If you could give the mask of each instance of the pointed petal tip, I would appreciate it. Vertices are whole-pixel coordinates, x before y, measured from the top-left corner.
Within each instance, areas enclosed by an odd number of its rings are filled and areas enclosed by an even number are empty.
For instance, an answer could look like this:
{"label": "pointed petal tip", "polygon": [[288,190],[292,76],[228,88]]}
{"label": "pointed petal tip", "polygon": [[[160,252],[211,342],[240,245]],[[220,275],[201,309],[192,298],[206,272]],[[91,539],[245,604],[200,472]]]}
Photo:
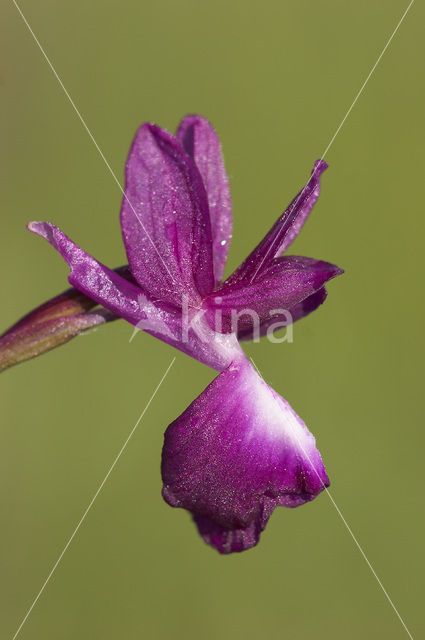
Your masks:
{"label": "pointed petal tip", "polygon": [[324,267],[326,265],[325,269],[331,274],[331,277],[335,277],[344,273],[344,269],[343,269],[332,263],[327,263],[323,263]]}
{"label": "pointed petal tip", "polygon": [[335,265],[332,265],[332,268],[330,269],[331,275],[332,273],[331,278],[334,278],[345,273],[345,270]]}
{"label": "pointed petal tip", "polygon": [[141,140],[146,140],[147,137],[152,137],[156,144],[159,141],[164,141],[168,143],[173,143],[175,140],[174,136],[168,131],[152,121],[148,121],[141,124],[138,128],[133,139],[132,144],[130,148],[130,153],[127,159],[127,165],[129,160],[131,152],[135,145],[139,144]]}
{"label": "pointed petal tip", "polygon": [[154,122],[147,122],[143,124],[142,124],[140,128],[140,129],[144,130],[148,130],[150,132],[154,134],[159,134],[163,132],[164,130],[158,125]]}
{"label": "pointed petal tip", "polygon": [[314,164],[310,177],[300,191],[263,239],[245,260],[228,279],[227,282],[235,282],[245,278],[252,281],[260,270],[264,271],[270,264],[273,259],[282,255],[297,237],[311,212],[320,194],[320,175],[328,168],[328,164],[322,159],[318,159]]}
{"label": "pointed petal tip", "polygon": [[27,229],[31,232],[45,239],[57,249],[56,242],[54,237],[54,233],[57,228],[53,224],[48,222],[36,221],[32,221],[27,224]]}
{"label": "pointed petal tip", "polygon": [[31,222],[27,223],[26,227],[29,231],[39,235],[41,234],[41,228],[43,227],[44,223],[40,221],[29,221]]}
{"label": "pointed petal tip", "polygon": [[142,124],[139,131],[148,131],[151,136],[156,140],[161,140],[166,142],[175,146],[177,142],[174,136],[166,129],[161,127],[153,122],[147,122]]}
{"label": "pointed petal tip", "polygon": [[[344,273],[344,269],[341,268],[335,264],[326,261],[319,260],[313,261],[314,271],[316,271],[318,276],[323,280],[323,284],[329,280],[338,276]],[[304,260],[308,261],[308,258],[304,258]],[[281,258],[283,264],[284,259]]]}
{"label": "pointed petal tip", "polygon": [[334,264],[330,263],[323,262],[320,270],[317,274],[317,289],[322,288],[322,286],[331,280],[343,274],[345,270],[341,268]]}
{"label": "pointed petal tip", "polygon": [[329,166],[326,161],[322,159],[318,159],[314,164],[314,168],[312,173],[320,176],[328,167]]}

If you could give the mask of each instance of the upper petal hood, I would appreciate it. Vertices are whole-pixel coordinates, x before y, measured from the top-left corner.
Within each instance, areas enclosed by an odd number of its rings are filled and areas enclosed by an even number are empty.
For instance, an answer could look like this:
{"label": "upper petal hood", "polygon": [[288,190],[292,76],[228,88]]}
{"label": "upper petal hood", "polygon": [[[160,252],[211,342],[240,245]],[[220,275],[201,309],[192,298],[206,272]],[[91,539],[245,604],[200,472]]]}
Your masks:
{"label": "upper petal hood", "polygon": [[127,159],[125,190],[121,211],[121,223],[124,242],[132,274],[142,288],[154,297],[179,306],[184,294],[194,301],[210,292],[214,286],[211,239],[211,230],[207,197],[204,185],[198,169],[177,140],[169,133],[152,124],[145,124],[140,127],[135,137]]}
{"label": "upper petal hood", "polygon": [[225,168],[219,139],[212,125],[204,118],[198,115],[189,115],[182,120],[177,131],[177,138],[183,146],[187,154],[193,159],[201,174],[208,197],[212,236],[213,261],[214,265],[214,274],[216,285],[221,281],[225,266],[230,243],[232,228],[232,216],[230,192],[228,180]]}
{"label": "upper petal hood", "polygon": [[191,511],[205,541],[224,553],[244,550],[256,544],[274,508],[279,505],[291,507],[298,506],[316,497],[329,483],[314,437],[286,401],[275,392],[258,376],[246,359],[238,364],[233,364],[220,374],[178,419],[171,424],[166,431],[162,460],[163,496],[171,506],[185,508]]}

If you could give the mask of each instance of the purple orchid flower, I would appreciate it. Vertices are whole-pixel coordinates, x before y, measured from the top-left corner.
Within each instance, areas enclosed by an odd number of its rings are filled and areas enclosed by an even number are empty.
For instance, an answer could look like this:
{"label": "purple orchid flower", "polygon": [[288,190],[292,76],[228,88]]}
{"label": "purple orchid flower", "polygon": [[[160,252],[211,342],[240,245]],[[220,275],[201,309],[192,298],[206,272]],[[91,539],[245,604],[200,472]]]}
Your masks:
{"label": "purple orchid flower", "polygon": [[319,175],[328,167],[323,160],[316,162],[311,178],[261,242],[228,279],[222,282],[230,242],[232,222],[229,187],[218,137],[210,124],[201,116],[188,116],[182,120],[175,137],[153,124],[143,124],[136,133],[127,161],[125,189],[121,212],[121,225],[130,271],[111,270],[89,255],[50,222],[31,222],[27,228],[46,239],[59,252],[70,268],[69,282],[94,303],[217,370],[220,374],[166,431],[162,458],[163,496],[170,505],[190,510],[204,540],[224,554],[254,547],[275,506],[296,507],[316,497],[330,483],[313,436],[285,400],[273,391],[257,374],[242,351],[239,341],[272,332],[316,309],[326,298],[325,283],[343,271],[334,265],[304,257],[282,255],[297,236],[319,196]]}

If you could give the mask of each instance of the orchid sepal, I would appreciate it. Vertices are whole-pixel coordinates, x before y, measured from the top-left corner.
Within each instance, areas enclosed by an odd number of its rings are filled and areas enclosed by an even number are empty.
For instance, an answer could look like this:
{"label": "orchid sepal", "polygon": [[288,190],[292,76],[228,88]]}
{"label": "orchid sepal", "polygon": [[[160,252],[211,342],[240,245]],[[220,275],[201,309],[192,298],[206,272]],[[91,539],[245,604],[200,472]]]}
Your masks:
{"label": "orchid sepal", "polygon": [[36,357],[68,342],[79,334],[118,318],[103,308],[94,310],[97,304],[75,289],[70,289],[56,296],[27,314],[0,336],[0,372],[10,367]]}

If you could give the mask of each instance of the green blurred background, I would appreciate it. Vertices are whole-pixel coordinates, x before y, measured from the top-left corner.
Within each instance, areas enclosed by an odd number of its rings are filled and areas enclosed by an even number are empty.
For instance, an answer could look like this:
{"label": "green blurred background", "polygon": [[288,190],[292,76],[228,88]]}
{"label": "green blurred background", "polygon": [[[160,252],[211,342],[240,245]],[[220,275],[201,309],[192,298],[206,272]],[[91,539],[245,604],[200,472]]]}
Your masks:
{"label": "green blurred background", "polygon": [[[213,378],[213,372],[141,332],[130,345],[131,326],[121,321],[81,337],[53,352],[1,375],[1,553],[0,637],[10,639],[172,358],[178,355],[174,366],[23,629],[22,639],[204,638],[209,639],[306,638],[404,638],[406,634],[326,494],[299,510],[276,510],[257,549],[223,558],[201,542],[186,512],[171,509],[161,500],[159,462],[164,429]],[[423,280],[424,82],[423,4],[415,3],[330,150],[321,198],[292,252],[336,262],[347,273],[330,284],[326,305],[294,327],[294,344],[275,345],[264,342],[246,347],[266,378],[295,408],[316,436],[332,483],[331,492],[415,638],[423,633],[424,541],[423,488]],[[20,6],[120,181],[132,134],[142,121],[153,120],[172,130],[186,112],[201,112],[212,121],[220,134],[231,183],[234,209],[234,235],[227,272],[236,267],[305,182],[406,7],[407,1],[320,2],[191,0],[56,2],[23,0]],[[67,268],[52,249],[24,229],[28,220],[51,220],[105,264],[116,266],[125,262],[118,221],[121,194],[12,3],[2,0],[1,109],[2,232],[0,237],[2,330],[33,307],[66,287]]]}

